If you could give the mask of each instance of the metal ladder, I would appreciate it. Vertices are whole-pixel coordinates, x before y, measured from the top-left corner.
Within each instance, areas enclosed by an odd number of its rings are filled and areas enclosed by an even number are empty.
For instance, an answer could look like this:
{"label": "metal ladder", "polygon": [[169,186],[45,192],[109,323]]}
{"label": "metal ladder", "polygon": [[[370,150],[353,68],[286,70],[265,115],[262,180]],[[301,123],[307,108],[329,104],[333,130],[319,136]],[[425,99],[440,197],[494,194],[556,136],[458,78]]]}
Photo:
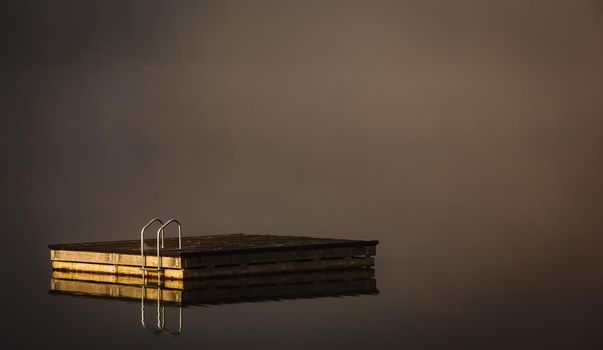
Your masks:
{"label": "metal ladder", "polygon": [[[152,218],[141,230],[140,244],[141,258],[141,268],[144,279],[146,271],[152,270],[156,270],[158,275],[158,285],[161,281],[162,261],[160,251],[161,248],[164,248],[164,232],[166,227],[172,223],[178,224],[178,249],[182,251],[182,235],[181,224],[178,220],[174,219],[170,219],[164,224],[162,220],[158,218]],[[147,228],[157,221],[161,225],[157,231],[157,245],[156,249],[157,257],[157,267],[146,266],[146,261],[144,247],[144,233]]]}

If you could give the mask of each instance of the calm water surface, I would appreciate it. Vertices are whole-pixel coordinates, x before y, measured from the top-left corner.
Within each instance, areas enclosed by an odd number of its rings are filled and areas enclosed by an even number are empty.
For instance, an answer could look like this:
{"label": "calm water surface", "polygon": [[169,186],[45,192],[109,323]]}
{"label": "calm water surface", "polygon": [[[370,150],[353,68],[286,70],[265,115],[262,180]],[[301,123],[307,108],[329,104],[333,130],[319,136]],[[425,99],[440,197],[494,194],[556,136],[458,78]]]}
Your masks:
{"label": "calm water surface", "polygon": [[[67,349],[140,347],[158,349],[168,346],[203,346],[215,349],[242,347],[259,348],[337,348],[360,349],[370,347],[389,349],[406,348],[577,348],[595,348],[600,342],[601,315],[603,310],[601,274],[595,260],[583,265],[585,259],[578,257],[557,263],[527,264],[514,272],[506,272],[491,259],[484,257],[468,262],[470,255],[447,254],[446,260],[429,255],[435,251],[444,254],[437,246],[414,247],[394,246],[384,238],[378,248],[376,272],[378,294],[292,300],[245,302],[230,304],[185,307],[182,311],[182,330],[179,336],[158,335],[141,328],[141,303],[137,301],[121,301],[49,294],[50,271],[45,247],[36,247],[35,265],[12,276],[3,288],[5,303],[5,342],[11,348],[30,346]],[[178,329],[179,309],[168,305],[165,309],[165,328]],[[147,301],[145,305],[146,322],[152,329],[156,324],[156,302]]]}

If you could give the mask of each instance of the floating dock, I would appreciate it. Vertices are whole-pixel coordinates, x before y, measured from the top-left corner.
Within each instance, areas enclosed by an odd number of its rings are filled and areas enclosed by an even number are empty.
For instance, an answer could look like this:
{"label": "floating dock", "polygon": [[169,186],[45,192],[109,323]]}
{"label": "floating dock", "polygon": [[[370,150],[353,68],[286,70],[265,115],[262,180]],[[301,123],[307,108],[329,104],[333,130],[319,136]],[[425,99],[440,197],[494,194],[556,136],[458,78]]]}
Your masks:
{"label": "floating dock", "polygon": [[355,240],[266,235],[252,235],[240,234],[199,236],[195,237],[161,238],[161,248],[159,230],[157,239],[65,244],[54,244],[49,246],[52,267],[53,271],[102,274],[118,276],[138,276],[138,278],[157,278],[171,280],[179,280],[280,273],[291,273],[348,269],[364,269],[373,267],[378,241]]}

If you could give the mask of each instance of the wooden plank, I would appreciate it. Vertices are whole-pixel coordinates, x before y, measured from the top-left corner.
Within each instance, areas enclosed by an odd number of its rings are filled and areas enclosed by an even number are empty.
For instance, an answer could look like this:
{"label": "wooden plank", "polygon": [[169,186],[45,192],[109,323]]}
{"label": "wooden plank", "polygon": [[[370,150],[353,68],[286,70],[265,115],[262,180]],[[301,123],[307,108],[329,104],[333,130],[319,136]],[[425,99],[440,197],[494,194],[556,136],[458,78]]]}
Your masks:
{"label": "wooden plank", "polygon": [[[140,266],[113,265],[107,264],[84,263],[76,262],[52,261],[52,268],[56,270],[62,270],[84,272],[102,273],[107,274],[137,275],[141,276],[143,271]],[[170,279],[182,279],[184,275],[185,270],[179,269],[162,269],[162,277]],[[156,277],[157,274],[156,270],[147,270],[146,274],[151,277]]]}
{"label": "wooden plank", "polygon": [[[188,255],[216,255],[241,253],[261,251],[273,251],[291,248],[300,249],[308,249],[337,247],[377,245],[378,241],[347,240],[341,239],[317,238],[290,236],[258,235],[250,235],[238,234],[234,235],[223,235],[188,237],[183,237],[183,250],[177,250],[177,238],[165,238],[166,249],[162,249],[162,255],[176,257]],[[140,240],[129,240],[127,241],[97,242],[88,243],[58,244],[49,245],[50,250],[61,250],[117,253],[128,254],[140,254]],[[148,247],[145,251],[147,255],[153,255],[156,240],[144,240]]]}
{"label": "wooden plank", "polygon": [[[287,262],[271,264],[253,265],[239,265],[209,268],[187,269],[166,269],[162,270],[162,277],[168,279],[183,279],[222,276],[229,276],[272,273],[283,273],[299,271],[310,271],[334,269],[364,268],[374,266],[374,258],[370,257],[363,258],[316,260],[309,261]],[[57,261],[52,261],[52,268],[56,270],[61,270],[98,273],[130,275],[142,275],[141,267],[133,266],[115,265]],[[157,277],[156,270],[146,270],[147,275],[151,277]]]}
{"label": "wooden plank", "polygon": [[[308,260],[318,258],[336,258],[350,256],[369,256],[375,254],[375,247],[366,247],[359,246],[354,247],[319,249],[289,250],[285,250],[277,252],[261,252],[231,255],[193,256],[178,258],[161,256],[162,267],[167,268],[193,268],[207,266],[242,264],[254,264],[269,263],[283,261]],[[140,255],[80,251],[58,250],[51,250],[51,260],[55,261],[74,262],[136,266],[141,266],[142,260]],[[145,256],[145,266],[153,267],[157,267],[157,260],[156,256]]]}
{"label": "wooden plank", "polygon": [[337,258],[349,256],[369,256],[375,254],[375,246],[353,246],[351,247],[334,247],[326,248],[304,249],[300,250],[292,249],[277,251],[249,252],[245,253],[228,255],[190,256],[183,257],[184,261],[184,268],[191,268],[214,265],[249,264],[253,264],[277,262],[284,262],[302,260],[309,260],[319,258]]}
{"label": "wooden plank", "polygon": [[[151,276],[147,276],[143,279],[141,275],[126,275],[102,273],[84,272],[69,270],[53,270],[51,273],[51,279],[75,280],[106,283],[141,286],[139,285],[147,284],[149,287],[157,285],[158,280],[156,275]],[[180,279],[165,279],[161,278],[161,286],[168,289],[175,289],[184,290],[184,280]]]}
{"label": "wooden plank", "polygon": [[270,273],[284,273],[338,269],[368,268],[374,265],[374,258],[368,257],[366,258],[359,258],[351,260],[342,259],[326,260],[318,260],[295,262],[289,262],[261,265],[240,265],[217,268],[184,269],[184,278],[199,278],[221,276],[231,276],[257,274]]}
{"label": "wooden plank", "polygon": [[[106,252],[84,251],[56,250],[50,250],[51,261],[77,262],[103,264],[114,264],[134,266],[142,266],[142,259],[139,254],[133,255],[134,254],[111,253]],[[161,256],[162,267],[169,268],[181,268],[181,258]],[[147,256],[145,258],[145,266],[156,267],[158,260],[156,256]]]}
{"label": "wooden plank", "polygon": [[[179,280],[167,279],[162,278],[160,284],[162,288],[183,290],[200,289],[238,288],[243,286],[247,286],[251,287],[259,285],[284,285],[304,283],[312,283],[318,281],[326,281],[375,279],[375,270],[368,268],[361,269],[330,270],[309,272],[300,272],[281,274],[272,274],[239,276],[228,278],[210,278]],[[143,279],[140,275],[123,275],[70,271],[52,270],[51,279],[74,280],[140,286],[144,284],[150,288],[157,287],[158,279],[154,277],[147,277]]]}

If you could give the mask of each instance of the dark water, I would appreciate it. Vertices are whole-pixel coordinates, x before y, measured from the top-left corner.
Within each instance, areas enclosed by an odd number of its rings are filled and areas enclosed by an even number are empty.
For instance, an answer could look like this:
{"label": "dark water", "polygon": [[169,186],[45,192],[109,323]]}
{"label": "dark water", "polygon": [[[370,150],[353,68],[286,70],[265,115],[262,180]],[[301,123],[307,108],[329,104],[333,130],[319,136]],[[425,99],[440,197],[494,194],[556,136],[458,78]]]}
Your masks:
{"label": "dark water", "polygon": [[[598,1],[459,1],[192,2],[144,1],[123,2],[29,1],[2,2],[2,122],[0,142],[3,241],[2,348],[130,348],[203,347],[375,349],[495,348],[600,349],[603,308],[602,235],[603,179],[603,8]],[[376,269],[378,295],[261,302],[184,308],[183,331],[179,337],[156,337],[140,327],[140,303],[49,295],[50,277],[48,243],[135,239],[142,223],[155,216],[181,218],[185,234],[264,233],[379,240]],[[166,324],[174,328],[179,310],[167,307]],[[146,314],[153,323],[153,303]]]}

